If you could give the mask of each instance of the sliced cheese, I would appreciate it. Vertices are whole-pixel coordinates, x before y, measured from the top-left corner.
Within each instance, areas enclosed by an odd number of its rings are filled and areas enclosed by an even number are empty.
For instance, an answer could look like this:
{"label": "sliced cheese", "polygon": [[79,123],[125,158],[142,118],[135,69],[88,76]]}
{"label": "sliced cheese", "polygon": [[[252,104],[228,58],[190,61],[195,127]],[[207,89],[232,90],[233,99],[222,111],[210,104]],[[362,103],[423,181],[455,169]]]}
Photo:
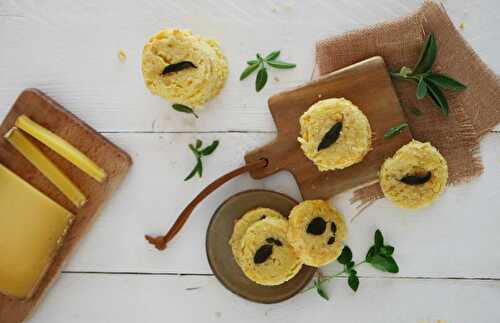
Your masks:
{"label": "sliced cheese", "polygon": [[54,256],[61,245],[64,237],[69,228],[74,217],[71,213],[40,192],[4,166],[0,164],[0,293],[20,298],[29,298],[36,290],[37,286],[52,262]]}

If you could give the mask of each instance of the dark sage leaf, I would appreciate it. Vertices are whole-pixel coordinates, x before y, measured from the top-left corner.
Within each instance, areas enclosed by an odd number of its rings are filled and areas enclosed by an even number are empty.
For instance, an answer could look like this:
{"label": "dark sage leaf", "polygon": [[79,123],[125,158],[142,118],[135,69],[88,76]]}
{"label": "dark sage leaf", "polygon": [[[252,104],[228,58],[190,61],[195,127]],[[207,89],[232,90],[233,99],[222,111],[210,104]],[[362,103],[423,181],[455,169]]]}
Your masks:
{"label": "dark sage leaf", "polygon": [[372,266],[381,271],[389,272],[391,273],[395,273],[399,272],[399,268],[397,264],[394,259],[390,256],[384,256],[379,254],[375,254],[371,259],[369,262]]}
{"label": "dark sage leaf", "polygon": [[374,242],[375,250],[377,251],[383,246],[384,240],[383,236],[380,230],[378,229],[377,229],[374,235]]}
{"label": "dark sage leaf", "polygon": [[271,61],[266,61],[268,62],[266,63],[275,68],[282,69],[288,69],[296,67],[296,64],[286,62],[275,60]]}
{"label": "dark sage leaf", "polygon": [[196,143],[195,148],[198,149],[202,146],[202,141],[199,139],[197,139]]}
{"label": "dark sage leaf", "polygon": [[278,51],[273,51],[267,55],[264,59],[264,60],[269,61],[275,60],[280,54],[280,53],[279,49]]}
{"label": "dark sage leaf", "polygon": [[201,178],[202,170],[202,166],[201,159],[198,158],[195,166],[191,172],[189,174],[184,180],[185,181],[187,181],[194,177],[197,173]]}
{"label": "dark sage leaf", "polygon": [[163,75],[170,73],[179,71],[190,68],[197,68],[197,66],[193,63],[189,61],[182,61],[177,63],[168,65],[163,69],[162,74]]}
{"label": "dark sage leaf", "polygon": [[268,77],[267,70],[263,65],[258,72],[256,79],[255,88],[258,93],[266,84]]}
{"label": "dark sage leaf", "polygon": [[177,111],[180,112],[192,114],[197,118],[199,118],[197,114],[195,113],[193,109],[185,105],[176,103],[172,105],[172,108]]}
{"label": "dark sage leaf", "polygon": [[419,100],[423,99],[427,94],[427,87],[426,82],[425,82],[423,77],[422,76],[419,80],[418,85],[417,83],[416,98]]}
{"label": "dark sage leaf", "polygon": [[326,222],[323,218],[319,217],[316,217],[310,222],[306,230],[307,233],[315,235],[319,235],[323,234],[326,228]]}
{"label": "dark sage leaf", "polygon": [[430,180],[431,176],[432,176],[431,172],[428,172],[424,175],[407,175],[400,179],[400,181],[408,185],[421,185],[425,183]]}
{"label": "dark sage leaf", "polygon": [[441,74],[437,73],[432,73],[426,77],[425,80],[430,82],[444,89],[446,89],[456,91],[462,91],[466,89],[466,85],[463,84],[456,80],[451,78],[451,77]]}
{"label": "dark sage leaf", "polygon": [[382,246],[380,250],[380,253],[385,256],[392,256],[392,255],[394,251],[394,247],[389,245],[385,246]]}
{"label": "dark sage leaf", "polygon": [[240,76],[240,81],[245,79],[246,78],[256,70],[259,68],[260,64],[260,62],[258,61],[254,61],[256,62],[252,64],[248,66],[247,66]]}
{"label": "dark sage leaf", "polygon": [[376,253],[375,247],[373,246],[368,250],[367,254],[365,258],[366,262],[370,262],[373,257]]}
{"label": "dark sage leaf", "polygon": [[432,83],[428,83],[428,91],[431,98],[434,102],[440,109],[442,113],[446,116],[448,116],[449,112],[449,108],[448,103],[446,98],[442,92],[437,86]]}
{"label": "dark sage leaf", "polygon": [[319,151],[323,149],[325,149],[329,147],[337,141],[340,135],[342,128],[342,121],[340,121],[335,124],[332,127],[324,136],[321,141],[317,149]]}
{"label": "dark sage leaf", "polygon": [[352,252],[348,246],[346,245],[345,245],[342,251],[340,256],[337,259],[338,262],[344,265],[346,265],[352,261]]}
{"label": "dark sage leaf", "polygon": [[213,153],[218,146],[220,141],[216,140],[212,142],[212,144],[204,148],[201,152],[201,153],[203,156],[207,156]]}
{"label": "dark sage leaf", "polygon": [[329,298],[323,287],[322,283],[319,278],[318,279],[314,281],[314,287],[315,287],[317,292],[323,299],[328,300],[329,300]]}
{"label": "dark sage leaf", "polygon": [[389,129],[384,135],[384,139],[389,139],[395,136],[401,132],[403,130],[408,127],[408,124],[406,123],[402,123]]}
{"label": "dark sage leaf", "polygon": [[359,286],[359,278],[355,275],[350,275],[348,278],[348,284],[353,291],[356,292]]}
{"label": "dark sage leaf", "polygon": [[188,146],[195,156],[197,158],[201,157],[200,156],[200,152],[197,149],[196,147],[191,144],[188,145]]}
{"label": "dark sage leaf", "polygon": [[435,60],[437,53],[437,47],[433,33],[429,33],[425,41],[419,58],[413,70],[412,74],[415,75],[424,73],[430,70]]}
{"label": "dark sage leaf", "polygon": [[272,253],[273,245],[271,244],[266,244],[262,246],[256,251],[256,252],[253,260],[255,264],[259,264],[263,263],[270,257]]}

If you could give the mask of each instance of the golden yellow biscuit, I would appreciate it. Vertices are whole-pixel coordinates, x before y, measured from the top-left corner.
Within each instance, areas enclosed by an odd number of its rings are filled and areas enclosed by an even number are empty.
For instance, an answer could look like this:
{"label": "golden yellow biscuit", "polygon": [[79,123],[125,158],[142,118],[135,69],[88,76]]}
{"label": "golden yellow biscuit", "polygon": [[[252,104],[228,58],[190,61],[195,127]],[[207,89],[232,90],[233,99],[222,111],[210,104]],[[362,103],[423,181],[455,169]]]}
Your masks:
{"label": "golden yellow biscuit", "polygon": [[436,148],[429,143],[424,143],[414,140],[397,150],[393,157],[387,159],[383,164],[379,174],[380,184],[385,196],[399,207],[406,208],[420,208],[428,205],[436,199],[443,191],[446,185],[448,178],[448,169],[446,161]]}
{"label": "golden yellow biscuit", "polygon": [[[228,75],[227,61],[220,49],[216,40],[193,35],[190,30],[176,29],[163,29],[151,38],[144,47],[142,58],[142,70],[145,83],[152,94],[161,96],[166,99],[191,106],[197,108],[219,93],[224,85]],[[163,74],[165,67],[181,62],[188,62],[194,65],[184,69]]]}
{"label": "golden yellow biscuit", "polygon": [[361,161],[371,148],[371,129],[368,120],[361,110],[349,101],[343,98],[332,98],[319,101],[312,105],[300,118],[300,132],[301,136],[298,140],[304,153],[310,160],[314,162],[320,171],[324,171],[345,168]]}
{"label": "golden yellow biscuit", "polygon": [[347,229],[342,214],[334,208],[330,206],[328,202],[321,200],[309,200],[301,203],[293,208],[289,217],[289,228],[287,236],[290,243],[297,252],[301,260],[307,265],[318,267],[323,266],[337,259],[341,254],[343,247],[343,242],[347,237]]}
{"label": "golden yellow biscuit", "polygon": [[287,240],[288,223],[286,220],[268,217],[251,225],[246,232],[242,239],[242,254],[240,267],[246,276],[251,280],[259,284],[268,286],[281,284],[293,278],[301,269],[302,263]]}
{"label": "golden yellow biscuit", "polygon": [[236,223],[233,230],[233,233],[229,242],[232,249],[233,255],[237,263],[240,264],[241,262],[242,246],[241,241],[248,228],[253,224],[258,221],[267,218],[273,218],[286,220],[286,218],[278,212],[272,209],[266,208],[258,208],[249,211],[244,214]]}

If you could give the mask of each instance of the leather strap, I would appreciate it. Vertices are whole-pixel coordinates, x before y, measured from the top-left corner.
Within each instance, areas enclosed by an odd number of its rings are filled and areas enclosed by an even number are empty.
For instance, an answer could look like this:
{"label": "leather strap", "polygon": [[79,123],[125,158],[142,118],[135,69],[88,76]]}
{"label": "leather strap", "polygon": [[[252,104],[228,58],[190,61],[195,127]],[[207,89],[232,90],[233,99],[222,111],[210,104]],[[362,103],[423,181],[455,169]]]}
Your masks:
{"label": "leather strap", "polygon": [[168,242],[174,238],[176,234],[180,231],[188,219],[195,207],[207,197],[211,193],[228,181],[246,172],[249,172],[257,169],[266,167],[269,162],[265,159],[260,159],[234,170],[218,178],[202,190],[186,207],[179,216],[173,225],[165,235],[153,237],[149,235],[145,235],[146,240],[153,245],[159,250],[164,250],[166,247]]}

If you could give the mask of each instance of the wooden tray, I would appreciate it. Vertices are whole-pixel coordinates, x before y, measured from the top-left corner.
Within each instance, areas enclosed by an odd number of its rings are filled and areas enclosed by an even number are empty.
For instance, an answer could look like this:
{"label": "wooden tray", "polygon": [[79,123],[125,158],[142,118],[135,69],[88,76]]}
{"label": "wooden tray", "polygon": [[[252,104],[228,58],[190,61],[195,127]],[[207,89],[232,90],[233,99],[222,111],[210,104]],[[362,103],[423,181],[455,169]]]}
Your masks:
{"label": "wooden tray", "polygon": [[[377,174],[383,161],[394,154],[396,150],[411,140],[412,136],[408,128],[388,141],[383,138],[385,132],[392,127],[406,121],[382,57],[374,57],[331,73],[295,89],[277,94],[271,97],[268,102],[270,111],[278,130],[277,138],[270,143],[247,154],[245,160],[247,164],[262,158],[268,159],[268,166],[249,172],[254,179],[261,179],[282,170],[286,170],[292,173],[298,185],[304,199],[312,199],[319,198],[326,199],[336,194],[377,179]],[[312,162],[306,158],[297,140],[300,135],[299,118],[311,105],[320,100],[333,97],[344,97],[350,100],[362,110],[369,120],[374,136],[371,151],[367,154],[362,162],[342,170],[320,172]]]}
{"label": "wooden tray", "polygon": [[[5,323],[21,322],[30,315],[60,271],[63,265],[92,224],[101,208],[118,186],[127,173],[132,163],[130,156],[66,110],[60,105],[38,90],[28,89],[21,94],[0,127],[0,162],[42,192],[73,213],[76,217],[66,237],[62,246],[33,296],[26,300],[21,300],[0,294],[0,322]],[[34,120],[67,140],[87,155],[105,170],[108,175],[107,181],[102,184],[96,182],[71,164],[49,149],[35,140],[33,141],[65,174],[69,176],[86,195],[88,199],[87,205],[80,209],[76,208],[35,168],[2,137],[13,126],[16,118],[21,114],[25,114]]]}

